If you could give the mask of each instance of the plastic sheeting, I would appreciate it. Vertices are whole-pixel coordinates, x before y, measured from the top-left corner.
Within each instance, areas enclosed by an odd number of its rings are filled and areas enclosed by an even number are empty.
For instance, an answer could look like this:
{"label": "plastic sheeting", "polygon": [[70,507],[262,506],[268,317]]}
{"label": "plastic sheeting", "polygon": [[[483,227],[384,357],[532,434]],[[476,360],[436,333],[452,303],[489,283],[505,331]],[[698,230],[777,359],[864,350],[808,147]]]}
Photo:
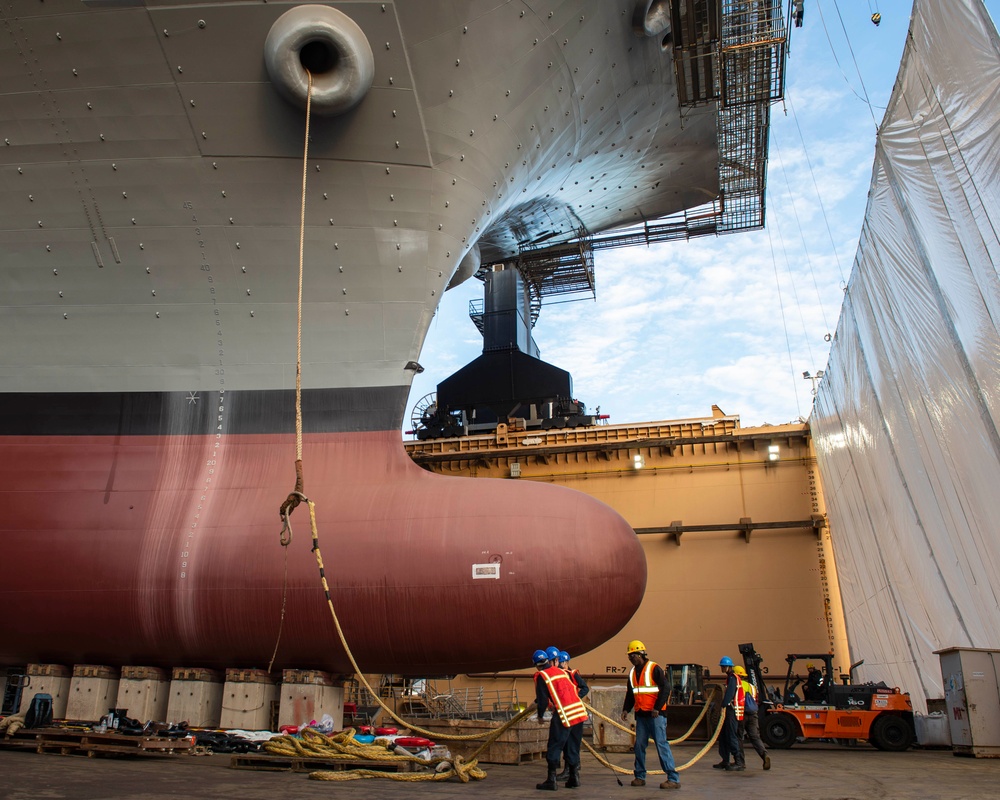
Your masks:
{"label": "plastic sheeting", "polygon": [[894,90],[878,136],[867,214],[828,367],[817,395],[811,422],[829,517],[853,660],[865,659],[858,676],[863,680],[882,680],[911,692],[916,711],[926,711],[925,699],[944,697],[936,649],[953,646],[1000,647],[1000,289],[1000,202],[1000,39],[980,0],[915,0],[910,32]]}

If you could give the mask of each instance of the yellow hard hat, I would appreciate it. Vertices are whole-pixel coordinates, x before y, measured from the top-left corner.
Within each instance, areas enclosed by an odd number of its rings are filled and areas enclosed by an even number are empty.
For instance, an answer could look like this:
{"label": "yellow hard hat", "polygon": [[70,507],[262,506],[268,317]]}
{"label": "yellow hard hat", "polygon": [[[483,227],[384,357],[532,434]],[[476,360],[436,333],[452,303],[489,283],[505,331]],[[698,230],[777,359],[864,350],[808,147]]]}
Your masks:
{"label": "yellow hard hat", "polygon": [[646,650],[644,643],[638,640],[634,640],[628,643],[627,650],[627,654],[631,654],[637,652],[645,652]]}
{"label": "yellow hard hat", "polygon": [[813,662],[807,662],[806,664],[806,668],[809,669],[813,669],[815,666]]}
{"label": "yellow hard hat", "polygon": [[740,666],[735,666],[732,671],[737,675],[743,677],[747,677],[747,673],[744,667]]}

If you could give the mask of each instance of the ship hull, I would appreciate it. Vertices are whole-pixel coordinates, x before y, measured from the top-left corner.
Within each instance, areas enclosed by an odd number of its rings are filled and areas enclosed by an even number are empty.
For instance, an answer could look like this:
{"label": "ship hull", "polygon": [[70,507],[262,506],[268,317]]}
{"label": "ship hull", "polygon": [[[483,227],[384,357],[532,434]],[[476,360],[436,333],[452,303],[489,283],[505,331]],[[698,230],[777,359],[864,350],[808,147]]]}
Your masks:
{"label": "ship hull", "polygon": [[[679,112],[669,37],[661,26],[635,33],[635,14],[655,14],[662,4],[637,2],[344,2],[325,5],[11,0],[0,8],[0,329],[0,465],[0,534],[7,579],[1,589],[0,660],[246,666],[277,665],[350,670],[331,625],[307,542],[304,510],[296,511],[296,540],[287,551],[278,546],[278,506],[294,485],[295,384],[300,341],[306,492],[317,503],[332,592],[351,647],[364,670],[438,674],[522,666],[536,647],[555,643],[579,653],[617,633],[639,605],[646,576],[643,555],[626,521],[584,496],[515,480],[466,482],[427,475],[407,462],[399,438],[405,398],[427,330],[446,286],[484,259],[512,258],[534,242],[554,243],[691,208],[718,197],[718,145],[713,104]],[[315,106],[296,92],[307,60],[319,79]],[[502,563],[498,578],[473,578],[473,563]],[[351,81],[349,96],[330,99],[342,67]],[[318,42],[331,49],[305,58],[297,47]]]}
{"label": "ship hull", "polygon": [[[5,562],[20,568],[7,574],[0,595],[5,612],[2,662],[236,666],[317,668],[343,674],[354,671],[338,638],[321,583],[306,505],[291,513],[293,539],[286,548],[280,542],[280,487],[294,488],[295,438],[286,434],[232,434],[225,436],[64,436],[4,438]],[[471,481],[432,475],[409,462],[393,432],[306,435],[303,447],[306,494],[316,505],[318,538],[333,603],[352,653],[366,671],[439,674],[520,667],[545,640],[584,653],[607,638],[585,609],[600,608],[602,618],[627,619],[641,600],[645,582],[641,549],[632,530],[612,509],[570,490],[498,480]],[[475,565],[497,565],[496,577],[477,579]],[[580,559],[574,554],[584,541],[588,552]]]}

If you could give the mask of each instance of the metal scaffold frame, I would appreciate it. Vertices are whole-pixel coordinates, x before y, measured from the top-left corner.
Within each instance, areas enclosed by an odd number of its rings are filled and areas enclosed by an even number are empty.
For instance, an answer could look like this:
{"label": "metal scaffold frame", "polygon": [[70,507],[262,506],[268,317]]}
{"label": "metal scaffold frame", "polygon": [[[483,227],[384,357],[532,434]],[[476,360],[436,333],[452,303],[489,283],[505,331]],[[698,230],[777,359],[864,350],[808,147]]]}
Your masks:
{"label": "metal scaffold frame", "polygon": [[766,175],[770,106],[783,97],[787,39],[781,11],[781,0],[722,0],[722,28],[718,52],[720,81],[718,123],[720,159],[720,188],[723,204],[719,227],[720,234],[764,226]]}
{"label": "metal scaffold frame", "polygon": [[[782,0],[675,0],[671,5],[673,50],[678,102],[683,109],[715,103],[717,108],[720,198],[688,211],[595,235],[582,231],[572,241],[549,247],[525,247],[514,259],[503,260],[520,271],[531,292],[533,325],[543,300],[554,295],[595,294],[593,251],[758,229],[764,226],[766,175],[771,104],[783,98],[788,36],[782,13]],[[482,306],[470,307],[470,317],[481,326]],[[493,266],[492,262],[481,267],[480,276]]]}

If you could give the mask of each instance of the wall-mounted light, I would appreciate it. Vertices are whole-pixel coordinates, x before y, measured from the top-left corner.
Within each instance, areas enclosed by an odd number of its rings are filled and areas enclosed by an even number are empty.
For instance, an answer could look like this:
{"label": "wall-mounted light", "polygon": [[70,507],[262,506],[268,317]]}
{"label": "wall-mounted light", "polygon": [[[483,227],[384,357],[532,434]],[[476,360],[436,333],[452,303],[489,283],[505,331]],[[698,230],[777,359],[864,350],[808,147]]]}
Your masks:
{"label": "wall-mounted light", "polygon": [[511,462],[509,469],[509,473],[511,478],[519,478],[521,475],[521,466],[519,462]]}
{"label": "wall-mounted light", "polygon": [[808,371],[802,372],[803,379],[810,380],[812,383],[812,395],[815,396],[818,391],[818,382],[823,378],[825,374],[823,370],[817,370],[815,376]]}
{"label": "wall-mounted light", "polygon": [[633,456],[633,466],[635,470],[641,469],[645,466],[645,462],[643,454],[637,454]]}
{"label": "wall-mounted light", "polygon": [[771,444],[768,448],[768,461],[778,461],[780,456],[779,446],[775,444]]}

